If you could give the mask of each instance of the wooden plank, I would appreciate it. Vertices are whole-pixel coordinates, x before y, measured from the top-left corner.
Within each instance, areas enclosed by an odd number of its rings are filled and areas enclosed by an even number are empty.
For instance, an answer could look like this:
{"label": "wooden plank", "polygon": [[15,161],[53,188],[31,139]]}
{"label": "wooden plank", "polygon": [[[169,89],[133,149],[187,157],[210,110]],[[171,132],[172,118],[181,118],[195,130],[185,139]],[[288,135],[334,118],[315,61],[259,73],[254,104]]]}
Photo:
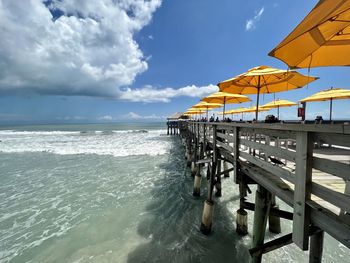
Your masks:
{"label": "wooden plank", "polygon": [[217,176],[221,176],[221,175],[225,174],[234,170],[233,166],[232,168],[230,168],[226,170],[222,171],[217,174]]}
{"label": "wooden plank", "polygon": [[230,135],[218,132],[217,135],[217,137],[219,137],[226,140],[230,142],[233,142],[233,136],[230,136]]}
{"label": "wooden plank", "polygon": [[350,182],[350,164],[346,164],[331,160],[323,158],[315,157],[313,157],[313,168],[335,176],[343,178],[345,180],[349,180]]}
{"label": "wooden plank", "polygon": [[226,149],[222,148],[221,147],[220,152],[221,156],[223,156],[225,160],[233,164],[235,168],[234,157],[235,156],[233,156],[231,151],[227,151]]}
{"label": "wooden plank", "polygon": [[350,137],[347,133],[347,135],[321,133],[315,133],[314,141],[320,141],[325,143],[328,144],[341,146],[350,147]]}
{"label": "wooden plank", "polygon": [[286,203],[291,206],[293,205],[293,192],[289,186],[278,177],[263,169],[253,164],[251,164],[241,160],[239,160],[240,166],[243,173],[244,173],[256,182],[260,184],[270,192],[278,197]]}
{"label": "wooden plank", "polygon": [[274,156],[285,159],[295,162],[296,154],[295,152],[281,148],[277,147],[275,147],[265,144],[261,144],[256,142],[243,139],[241,139],[240,143],[243,145],[256,149],[263,152],[268,156]]}
{"label": "wooden plank", "polygon": [[196,164],[201,164],[213,162],[212,161],[211,157],[209,160],[209,158],[207,159],[202,159],[197,161]]}
{"label": "wooden plank", "polygon": [[312,193],[326,201],[346,211],[350,211],[350,196],[345,194],[340,193],[332,190],[319,184],[313,182],[312,185]]}
{"label": "wooden plank", "polygon": [[253,156],[245,152],[242,151],[239,153],[241,157],[254,164],[260,167],[265,170],[270,172],[274,175],[278,177],[280,177],[292,183],[294,183],[295,178],[294,174],[287,170],[280,167],[264,161]]}
{"label": "wooden plank", "polygon": [[239,122],[235,123],[236,122],[228,123],[209,123],[209,122],[205,124],[209,125],[207,126],[219,125],[221,129],[228,129],[233,127],[252,128],[260,129],[275,130],[292,131],[296,132],[301,131],[305,131],[323,133],[350,134],[350,129],[348,124],[300,124],[278,123],[270,124],[258,122],[259,123],[243,123]]}
{"label": "wooden plank", "polygon": [[278,137],[286,139],[295,139],[296,137],[296,132],[287,130],[274,130],[262,128],[259,129],[255,128],[248,128],[244,127],[246,128],[241,128],[242,130],[242,132],[252,132],[265,135],[272,137]]}
{"label": "wooden plank", "polygon": [[[281,210],[274,207],[271,207],[270,210],[270,215],[271,215],[282,218],[289,220],[293,220],[293,213],[286,211]],[[250,202],[244,201],[242,202],[241,203],[241,208],[248,209],[246,210],[254,211],[255,209],[255,204]]]}
{"label": "wooden plank", "polygon": [[310,186],[312,178],[312,159],[313,141],[310,133],[306,132],[297,132],[297,139],[296,152],[297,154],[296,159],[295,182],[294,196],[294,200],[293,229],[293,242],[299,247],[303,250],[307,250],[309,242],[308,233],[308,227],[310,223],[310,210],[306,203],[307,200],[310,200],[311,196],[311,190]]}
{"label": "wooden plank", "polygon": [[225,143],[218,141],[216,143],[218,147],[221,147],[231,152],[235,151],[234,150],[234,148]]}
{"label": "wooden plank", "polygon": [[272,251],[282,247],[290,244],[293,242],[292,239],[292,234],[287,234],[287,235],[280,237],[271,241],[267,242],[260,246],[249,249],[249,252],[252,257],[255,256],[261,255]]}
{"label": "wooden plank", "polygon": [[345,223],[337,216],[333,213],[326,209],[322,207],[314,201],[309,200],[307,203],[311,208],[311,220],[312,224],[322,229],[332,236],[347,247],[350,248],[350,225]]}

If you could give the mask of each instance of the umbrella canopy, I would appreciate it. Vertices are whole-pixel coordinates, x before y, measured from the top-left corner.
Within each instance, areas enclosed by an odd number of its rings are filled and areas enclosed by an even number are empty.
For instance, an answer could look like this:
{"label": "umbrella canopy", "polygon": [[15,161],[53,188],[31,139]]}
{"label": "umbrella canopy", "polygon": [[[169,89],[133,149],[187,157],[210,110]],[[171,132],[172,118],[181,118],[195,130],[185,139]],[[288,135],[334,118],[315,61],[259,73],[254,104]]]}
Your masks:
{"label": "umbrella canopy", "polygon": [[209,109],[218,108],[218,107],[222,107],[223,104],[221,103],[209,103],[202,101],[202,102],[195,104],[197,105],[192,106],[192,108],[203,109],[201,110],[205,109],[207,113],[207,120],[208,118],[208,113]]}
{"label": "umbrella canopy", "polygon": [[202,111],[188,111],[183,114],[185,115],[193,115],[205,113]]}
{"label": "umbrella canopy", "polygon": [[226,111],[225,114],[239,114],[243,112],[244,112],[244,110],[248,109],[246,108],[240,107],[242,108],[233,109]]}
{"label": "umbrella canopy", "polygon": [[282,100],[278,99],[273,101],[272,101],[266,104],[261,106],[261,108],[277,108],[277,112],[278,118],[279,120],[279,108],[282,107],[286,107],[295,106],[298,104],[287,100]]}
{"label": "umbrella canopy", "polygon": [[[255,106],[251,106],[253,107],[246,108],[241,111],[242,112],[244,113],[255,112],[257,111],[257,107]],[[258,107],[258,111],[260,112],[261,111],[269,111],[270,109],[271,108],[266,108]]]}
{"label": "umbrella canopy", "polygon": [[225,114],[233,114],[231,115],[238,114],[242,114],[242,120],[243,118],[243,114],[247,108],[240,107],[240,108],[230,110],[225,112]]}
{"label": "umbrella canopy", "polygon": [[308,102],[323,101],[330,100],[330,120],[332,120],[332,104],[333,100],[342,99],[350,99],[350,90],[343,89],[337,88],[336,89],[332,88],[330,89],[321,91],[310,96],[299,101],[304,102]]}
{"label": "umbrella canopy", "polygon": [[246,96],[238,94],[234,94],[225,92],[216,92],[202,99],[202,101],[210,103],[222,103],[223,105],[223,116],[225,116],[225,105],[228,104],[232,104],[246,102],[251,100]]}
{"label": "umbrella canopy", "polygon": [[203,102],[203,101],[201,102],[196,104],[192,106],[192,108],[203,109],[210,109],[215,108],[222,107],[223,104],[221,103],[211,103]]}
{"label": "umbrella canopy", "polygon": [[[272,68],[267,66],[260,66],[251,69],[246,72],[235,77],[224,81],[218,84],[220,91],[232,93],[243,94],[257,94],[257,98],[256,107],[258,109],[259,103],[259,93],[272,93],[286,91],[303,87],[305,85],[319,78],[316,77],[306,76],[299,73],[295,71],[284,70]],[[258,120],[258,111],[256,109],[256,114],[255,119]]]}
{"label": "umbrella canopy", "polygon": [[296,28],[276,47],[268,55],[278,58],[287,64],[291,68],[305,68],[327,66],[350,66],[350,0],[321,0]]}

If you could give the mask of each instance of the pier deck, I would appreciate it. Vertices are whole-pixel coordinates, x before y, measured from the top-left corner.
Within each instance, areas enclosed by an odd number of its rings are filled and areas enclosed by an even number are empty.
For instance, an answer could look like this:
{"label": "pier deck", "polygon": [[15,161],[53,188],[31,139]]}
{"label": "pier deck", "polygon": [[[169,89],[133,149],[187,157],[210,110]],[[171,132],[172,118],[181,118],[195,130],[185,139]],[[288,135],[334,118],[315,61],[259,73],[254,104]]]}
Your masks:
{"label": "pier deck", "polygon": [[[237,212],[237,231],[244,235],[247,222],[245,209],[254,211],[253,243],[251,253],[253,262],[260,262],[263,254],[293,242],[303,250],[310,250],[310,262],[320,262],[322,258],[323,238],[324,231],[329,234],[346,246],[350,247],[350,124],[279,124],[251,123],[220,123],[180,122],[179,127],[182,138],[186,142],[187,158],[192,167],[191,171],[195,174],[194,195],[200,194],[201,167],[207,164],[208,197],[204,206],[201,229],[203,233],[210,233],[212,224],[214,200],[212,192],[216,189],[215,196],[221,196],[221,175],[227,175],[232,169],[235,183],[239,184],[240,194],[240,208]],[[265,228],[269,219],[270,231],[278,232],[278,225],[280,217],[293,220],[293,229],[292,233],[264,244]],[[255,204],[246,202],[246,197],[250,192],[249,184],[257,184],[257,190]],[[276,196],[293,208],[293,212],[281,211],[275,203]],[[232,168],[228,168],[227,163],[231,164]]]}

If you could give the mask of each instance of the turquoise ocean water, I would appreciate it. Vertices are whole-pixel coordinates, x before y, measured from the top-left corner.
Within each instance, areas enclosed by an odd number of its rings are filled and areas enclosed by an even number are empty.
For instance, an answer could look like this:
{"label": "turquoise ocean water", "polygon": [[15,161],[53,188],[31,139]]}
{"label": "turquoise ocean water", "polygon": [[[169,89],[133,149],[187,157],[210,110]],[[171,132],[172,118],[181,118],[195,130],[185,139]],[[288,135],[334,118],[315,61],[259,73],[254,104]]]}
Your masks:
{"label": "turquoise ocean water", "polygon": [[[216,200],[213,233],[209,236],[204,236],[199,231],[201,215],[206,193],[205,181],[202,182],[202,196],[198,198],[192,197],[192,187],[193,183],[184,159],[184,149],[178,136],[167,136],[165,123],[120,123],[116,124],[50,125],[0,127],[0,262],[215,262],[249,262],[248,250],[251,240],[251,229],[249,235],[243,238],[235,235],[235,212],[238,208],[238,191],[231,178],[223,180],[223,197]],[[264,262],[308,262],[308,254],[291,245],[265,255]],[[323,262],[349,262],[350,251],[330,237],[326,235]],[[290,222],[282,220],[283,235],[292,231]],[[254,214],[249,213],[250,228]],[[275,237],[267,232],[267,238]]]}

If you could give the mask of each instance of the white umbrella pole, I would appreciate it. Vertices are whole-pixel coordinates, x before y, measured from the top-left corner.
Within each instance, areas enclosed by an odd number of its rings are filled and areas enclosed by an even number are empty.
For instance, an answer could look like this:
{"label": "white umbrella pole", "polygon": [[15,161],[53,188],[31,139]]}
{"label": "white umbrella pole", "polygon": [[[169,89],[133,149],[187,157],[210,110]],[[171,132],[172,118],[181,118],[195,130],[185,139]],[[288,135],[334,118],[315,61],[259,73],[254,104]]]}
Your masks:
{"label": "white umbrella pole", "polygon": [[332,108],[333,100],[331,97],[330,102],[330,122],[332,119]]}
{"label": "white umbrella pole", "polygon": [[260,84],[260,74],[258,77],[257,95],[256,111],[255,117],[256,123],[258,120],[258,111],[259,103],[259,99],[260,87],[261,89]]}
{"label": "white umbrella pole", "polygon": [[225,107],[226,97],[224,97],[223,111],[223,121],[225,118]]}

